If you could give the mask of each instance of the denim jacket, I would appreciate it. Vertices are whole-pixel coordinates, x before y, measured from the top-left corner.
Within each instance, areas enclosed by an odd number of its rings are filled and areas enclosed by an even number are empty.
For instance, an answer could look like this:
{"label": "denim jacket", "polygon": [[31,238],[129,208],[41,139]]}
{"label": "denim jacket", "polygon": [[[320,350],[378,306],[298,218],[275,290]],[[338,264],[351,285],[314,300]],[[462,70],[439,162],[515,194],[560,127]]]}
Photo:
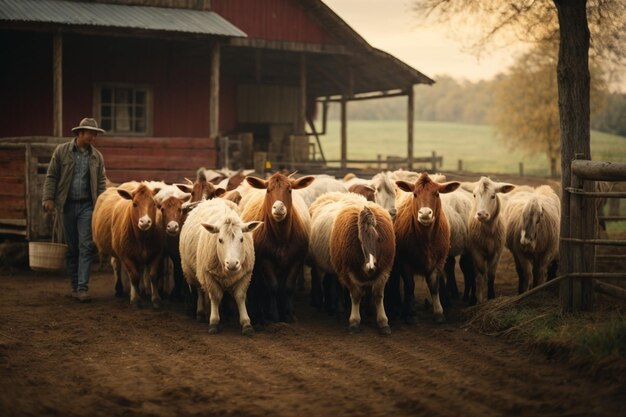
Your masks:
{"label": "denim jacket", "polygon": [[[74,171],[74,162],[72,154],[72,148],[74,145],[74,139],[56,147],[53,153],[48,169],[44,184],[42,201],[50,200],[54,200],[57,210],[62,211],[68,196]],[[98,196],[106,190],[106,174],[103,156],[94,146],[90,146],[89,167],[91,196],[94,206]]]}

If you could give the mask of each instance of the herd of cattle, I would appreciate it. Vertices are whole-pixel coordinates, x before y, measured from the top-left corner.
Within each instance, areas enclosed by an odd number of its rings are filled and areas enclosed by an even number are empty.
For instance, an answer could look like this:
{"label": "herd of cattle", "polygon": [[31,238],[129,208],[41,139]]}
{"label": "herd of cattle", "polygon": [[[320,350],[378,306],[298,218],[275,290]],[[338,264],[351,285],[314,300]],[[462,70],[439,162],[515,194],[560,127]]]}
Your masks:
{"label": "herd of cattle", "polygon": [[195,181],[171,185],[156,181],[130,182],[109,188],[97,199],[93,221],[93,239],[101,256],[111,256],[118,297],[130,291],[130,304],[140,305],[140,284],[145,276],[153,307],[160,308],[163,289],[163,259],[170,258],[174,269],[170,296],[186,300],[188,313],[198,318],[208,316],[210,334],[219,332],[221,302],[226,291],[235,300],[243,335],[254,334],[252,324],[268,320],[292,322],[295,318],[294,294],[306,266],[311,267],[311,303],[330,312],[342,308],[341,288],[347,289],[351,303],[349,331],[360,331],[361,301],[369,290],[380,334],[390,334],[388,316],[415,321],[414,275],[423,275],[429,288],[435,322],[443,322],[449,297],[459,297],[454,271],[457,257],[464,276],[464,301],[481,303],[495,296],[494,285],[499,258],[505,246],[512,252],[519,278],[519,293],[545,281],[548,270],[558,256],[560,199],[548,185],[533,187],[496,182],[484,176],[474,183],[446,182],[444,175],[405,171],[381,172],[367,180],[351,176],[340,179],[324,175],[298,177],[276,173],[267,179],[200,168]]}

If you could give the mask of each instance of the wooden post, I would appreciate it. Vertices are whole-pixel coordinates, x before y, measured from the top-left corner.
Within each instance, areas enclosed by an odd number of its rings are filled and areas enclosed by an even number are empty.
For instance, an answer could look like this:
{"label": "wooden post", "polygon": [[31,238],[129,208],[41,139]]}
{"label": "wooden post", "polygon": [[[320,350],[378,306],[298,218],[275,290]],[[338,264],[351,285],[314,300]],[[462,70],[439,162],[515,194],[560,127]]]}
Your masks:
{"label": "wooden post", "polygon": [[306,56],[303,52],[300,55],[300,66],[299,70],[300,76],[300,91],[297,127],[295,130],[297,135],[304,135],[305,133],[306,114],[307,98],[307,88],[306,81],[307,77],[306,68]]}
{"label": "wooden post", "polygon": [[524,166],[523,162],[519,162],[519,174],[520,176],[524,176]]}
{"label": "wooden post", "polygon": [[463,170],[463,162],[460,158],[458,161],[457,171],[460,172],[464,171]]}
{"label": "wooden post", "polygon": [[408,99],[407,106],[407,165],[409,170],[413,170],[414,148],[414,97],[413,86],[411,85],[407,92]]}
{"label": "wooden post", "polygon": [[432,173],[436,173],[437,171],[437,160],[436,151],[432,151],[431,158],[431,165]]}
{"label": "wooden post", "polygon": [[341,158],[340,167],[342,168],[346,168],[347,154],[347,110],[346,106],[347,102],[345,98],[346,97],[342,97],[341,104],[341,151],[340,160]]}
{"label": "wooden post", "polygon": [[220,45],[218,42],[214,42],[211,46],[210,71],[210,98],[209,133],[209,137],[215,139],[219,134],[219,97],[220,75]]}
{"label": "wooden post", "polygon": [[57,33],[53,35],[53,136],[58,137],[63,137],[63,85],[62,81],[63,77],[63,68],[62,64],[63,58],[63,39],[61,34]]}
{"label": "wooden post", "polygon": [[379,171],[381,170],[382,156],[381,154],[377,154],[377,168]]}

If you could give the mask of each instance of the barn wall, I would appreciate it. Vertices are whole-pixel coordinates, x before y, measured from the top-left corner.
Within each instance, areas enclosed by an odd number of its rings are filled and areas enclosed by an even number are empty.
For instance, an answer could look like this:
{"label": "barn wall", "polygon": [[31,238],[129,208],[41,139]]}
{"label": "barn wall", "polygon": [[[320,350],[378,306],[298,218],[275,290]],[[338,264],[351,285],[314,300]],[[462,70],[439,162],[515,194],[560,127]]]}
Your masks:
{"label": "barn wall", "polygon": [[48,34],[7,31],[0,31],[0,50],[2,54],[0,68],[0,113],[3,121],[0,125],[0,137],[28,135],[51,135],[53,130],[52,111],[52,36]]}
{"label": "barn wall", "polygon": [[242,30],[251,38],[295,42],[326,44],[332,44],[336,43],[307,13],[303,7],[295,0],[257,0],[253,1],[247,0],[211,0],[211,9],[216,12]]}
{"label": "barn wall", "polygon": [[210,74],[208,45],[139,39],[114,38],[75,36],[65,36],[64,44],[64,134],[71,135],[70,129],[84,116],[93,112],[93,88],[95,83],[125,83],[150,85],[153,89],[154,104],[153,125],[153,137],[200,137],[209,135],[209,102],[210,90],[209,86]]}

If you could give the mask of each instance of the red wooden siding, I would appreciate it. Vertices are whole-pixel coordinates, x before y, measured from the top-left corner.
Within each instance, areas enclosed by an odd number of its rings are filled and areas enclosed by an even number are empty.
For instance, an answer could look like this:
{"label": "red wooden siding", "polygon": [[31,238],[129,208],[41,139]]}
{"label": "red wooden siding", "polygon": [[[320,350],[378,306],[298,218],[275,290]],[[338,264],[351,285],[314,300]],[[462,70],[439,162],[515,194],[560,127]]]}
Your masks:
{"label": "red wooden siding", "polygon": [[214,140],[206,138],[184,138],[180,137],[168,138],[139,138],[97,137],[96,146],[104,156],[107,176],[111,181],[119,183],[132,180],[163,180],[167,182],[183,182],[185,177],[193,179],[199,167],[215,167],[216,161],[216,152]]}
{"label": "red wooden siding", "polygon": [[3,121],[0,125],[0,137],[32,135],[52,135],[52,79],[51,75],[52,49],[52,36],[48,34],[19,32],[0,31],[0,50],[2,54],[0,68],[0,111]]}
{"label": "red wooden siding", "polygon": [[15,149],[9,149],[3,148],[0,153],[0,219],[26,219],[26,210],[25,165],[25,156],[23,148]]}
{"label": "red wooden siding", "polygon": [[209,128],[210,63],[208,45],[204,49],[189,43],[135,39],[65,36],[64,42],[64,133],[71,136],[71,128],[77,124],[80,119],[93,112],[92,96],[94,83],[116,83],[142,84],[152,86],[154,100],[153,127],[153,137],[199,137],[208,136]]}
{"label": "red wooden siding", "polygon": [[245,32],[249,38],[257,38],[269,40],[324,44],[335,44],[334,39],[329,35],[309,16],[304,8],[295,1],[288,0],[211,0],[211,9],[219,14]]}

